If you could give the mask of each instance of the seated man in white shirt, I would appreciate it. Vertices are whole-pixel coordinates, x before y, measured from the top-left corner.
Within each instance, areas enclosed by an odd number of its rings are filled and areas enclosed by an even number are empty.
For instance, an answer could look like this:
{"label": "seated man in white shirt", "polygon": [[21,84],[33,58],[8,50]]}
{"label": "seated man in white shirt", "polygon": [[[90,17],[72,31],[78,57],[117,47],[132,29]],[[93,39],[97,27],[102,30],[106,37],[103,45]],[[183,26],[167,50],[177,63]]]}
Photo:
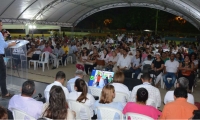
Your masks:
{"label": "seated man in white shirt", "polygon": [[138,89],[140,88],[144,88],[148,91],[149,95],[147,102],[147,105],[151,105],[153,104],[148,102],[148,101],[153,100],[155,105],[157,106],[155,107],[160,107],[161,105],[161,98],[159,89],[151,85],[152,78],[151,78],[149,73],[144,73],[141,78],[141,79],[143,83],[142,85],[138,85],[134,87],[131,93],[130,101],[136,102],[136,94]]}
{"label": "seated man in white shirt", "polygon": [[63,86],[65,81],[66,81],[66,76],[64,72],[63,71],[59,71],[58,73],[57,71],[56,77],[56,81],[55,79],[54,83],[52,83],[46,87],[45,91],[44,89],[44,93],[46,100],[46,102],[49,102],[49,93],[51,89],[51,88],[53,85],[60,86],[61,86],[65,94],[65,98],[67,96],[69,92],[67,88]]}
{"label": "seated man in white shirt", "polygon": [[[186,89],[187,90],[189,84],[189,80],[188,79],[184,77],[180,77],[177,82],[176,87],[181,87]],[[164,99],[164,104],[168,104],[166,103],[170,102],[174,101],[174,91],[168,91],[165,96]],[[192,94],[188,93],[187,102],[188,102],[192,104],[194,104],[194,98]]]}
{"label": "seated man in white shirt", "polygon": [[117,69],[113,68],[113,71],[116,72],[118,70],[128,70],[131,64],[131,59],[129,55],[128,54],[128,50],[127,49],[123,49],[123,55],[119,56],[119,58],[117,62]]}
{"label": "seated man in white shirt", "polygon": [[69,91],[70,92],[74,92],[75,91],[74,88],[74,84],[75,82],[78,78],[83,79],[84,75],[84,72],[81,70],[77,70],[75,73],[75,77],[70,79],[67,83],[66,86]]}
{"label": "seated man in white shirt", "polygon": [[35,118],[36,119],[38,119],[41,115],[43,107],[43,103],[32,98],[33,93],[34,95],[35,89],[35,85],[33,81],[28,81],[30,80],[23,82],[22,88],[21,95],[14,95],[10,100],[8,105],[8,109],[12,111],[12,109],[16,109],[20,110],[29,115]]}
{"label": "seated man in white shirt", "polygon": [[[165,63],[165,67],[164,71],[163,80],[164,81],[166,86],[166,90],[170,90],[173,85],[174,87],[175,80],[176,82],[177,75],[176,75],[178,70],[179,64],[179,62],[175,60],[175,55],[172,53],[170,56],[170,60],[167,60]],[[171,78],[173,79],[168,82],[167,78]]]}

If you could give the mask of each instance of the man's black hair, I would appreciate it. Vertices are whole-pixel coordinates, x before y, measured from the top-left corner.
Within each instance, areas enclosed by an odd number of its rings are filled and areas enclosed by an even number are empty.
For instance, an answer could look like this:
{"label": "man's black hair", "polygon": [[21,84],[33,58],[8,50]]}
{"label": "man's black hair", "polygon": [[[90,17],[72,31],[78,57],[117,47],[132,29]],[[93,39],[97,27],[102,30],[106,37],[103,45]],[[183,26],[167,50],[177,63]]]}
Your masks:
{"label": "man's black hair", "polygon": [[174,92],[174,96],[177,98],[186,98],[187,100],[188,95],[187,90],[185,88],[179,87],[175,89]]}
{"label": "man's black hair", "polygon": [[56,76],[56,80],[63,79],[67,78],[66,77],[65,73],[62,71],[58,71],[60,72],[57,72]]}
{"label": "man's black hair", "polygon": [[150,74],[149,73],[145,73],[140,77],[145,80],[150,80],[151,78]]}
{"label": "man's black hair", "polygon": [[33,81],[27,80],[29,81],[25,81],[22,86],[22,95],[31,96],[32,96],[35,90],[35,85]]}

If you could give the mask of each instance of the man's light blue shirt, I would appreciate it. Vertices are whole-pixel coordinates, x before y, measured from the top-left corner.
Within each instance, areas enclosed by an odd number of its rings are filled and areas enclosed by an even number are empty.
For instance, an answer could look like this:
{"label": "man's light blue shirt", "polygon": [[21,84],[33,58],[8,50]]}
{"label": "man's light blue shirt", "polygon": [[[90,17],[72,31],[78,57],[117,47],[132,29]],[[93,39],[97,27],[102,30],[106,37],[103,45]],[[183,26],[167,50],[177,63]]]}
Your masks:
{"label": "man's light blue shirt", "polygon": [[75,84],[75,81],[79,78],[81,78],[77,76],[73,78],[72,78],[67,82],[66,86],[69,92],[71,92],[75,91],[73,87],[71,90],[70,84]]}
{"label": "man's light blue shirt", "polygon": [[5,41],[3,36],[1,32],[0,34],[0,54],[4,54],[4,49],[8,47],[8,43],[6,42]]}

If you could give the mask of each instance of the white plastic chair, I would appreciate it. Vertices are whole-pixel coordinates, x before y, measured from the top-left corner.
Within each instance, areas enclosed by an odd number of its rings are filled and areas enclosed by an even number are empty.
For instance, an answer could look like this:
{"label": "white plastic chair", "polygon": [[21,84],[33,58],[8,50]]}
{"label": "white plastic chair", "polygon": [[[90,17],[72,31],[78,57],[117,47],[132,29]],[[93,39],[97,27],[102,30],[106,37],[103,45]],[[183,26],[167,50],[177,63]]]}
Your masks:
{"label": "white plastic chair", "polygon": [[93,96],[98,96],[100,99],[102,89],[90,86],[89,87],[88,86],[89,90]]}
{"label": "white plastic chair", "polygon": [[127,102],[128,100],[128,95],[124,93],[120,92],[115,92],[115,97],[113,101],[114,102]]}
{"label": "white plastic chair", "polygon": [[157,106],[154,100],[150,98],[149,97],[146,103],[146,105],[149,105],[155,107],[157,110]]}
{"label": "white plastic chair", "polygon": [[78,101],[71,100],[67,100],[69,108],[75,112],[76,114],[76,120],[79,119],[77,120],[81,120],[82,119],[80,115],[80,114],[82,111],[81,110],[85,109],[85,111],[87,114],[88,119],[86,120],[91,120],[92,115],[91,117],[90,112],[90,111],[89,107],[85,105],[82,103],[76,102]]}
{"label": "white plastic chair", "polygon": [[128,120],[129,116],[131,119],[132,120],[154,120],[154,119],[148,116],[136,113],[133,113],[129,112],[124,115],[126,115],[126,119],[124,120]]}
{"label": "white plastic chair", "polygon": [[72,65],[73,62],[72,57],[73,56],[67,56],[67,63],[68,63],[70,59]]}
{"label": "white plastic chair", "polygon": [[101,119],[104,120],[114,120],[115,115],[116,113],[119,114],[120,117],[119,120],[123,120],[123,116],[122,112],[116,109],[109,107],[97,107],[97,111],[101,112],[100,113]]}
{"label": "white plastic chair", "polygon": [[[37,66],[37,62],[40,60],[29,60],[29,70],[30,68],[30,64],[33,63],[34,65],[34,70],[36,70]],[[32,54],[41,54],[41,51],[36,51]]]}
{"label": "white plastic chair", "polygon": [[[43,72],[44,72],[45,66],[46,63],[49,70],[49,52],[43,52],[41,58],[41,60],[37,62],[37,67],[38,65],[38,64],[42,64],[43,68]],[[45,57],[44,58],[44,56],[45,56]]]}
{"label": "white plastic chair", "polygon": [[24,112],[17,109],[14,109],[13,107],[12,112],[14,120],[23,120],[27,119],[32,120],[37,120],[35,118],[25,113]]}

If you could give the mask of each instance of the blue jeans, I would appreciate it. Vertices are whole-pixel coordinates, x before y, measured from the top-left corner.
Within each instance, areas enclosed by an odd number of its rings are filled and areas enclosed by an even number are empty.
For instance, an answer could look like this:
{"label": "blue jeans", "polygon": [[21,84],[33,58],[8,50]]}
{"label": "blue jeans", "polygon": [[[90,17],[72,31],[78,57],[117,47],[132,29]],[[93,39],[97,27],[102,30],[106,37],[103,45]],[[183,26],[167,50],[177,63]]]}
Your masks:
{"label": "blue jeans", "polygon": [[136,79],[137,79],[138,75],[141,73],[141,69],[140,68],[136,69],[133,69],[132,66],[129,70],[133,73],[135,73],[133,78]]}
{"label": "blue jeans", "polygon": [[[177,78],[175,73],[171,73],[167,72],[165,75],[164,73],[163,80],[164,81],[167,88],[170,89],[174,84],[176,80],[176,78]],[[168,82],[167,78],[171,78],[173,79]]]}

